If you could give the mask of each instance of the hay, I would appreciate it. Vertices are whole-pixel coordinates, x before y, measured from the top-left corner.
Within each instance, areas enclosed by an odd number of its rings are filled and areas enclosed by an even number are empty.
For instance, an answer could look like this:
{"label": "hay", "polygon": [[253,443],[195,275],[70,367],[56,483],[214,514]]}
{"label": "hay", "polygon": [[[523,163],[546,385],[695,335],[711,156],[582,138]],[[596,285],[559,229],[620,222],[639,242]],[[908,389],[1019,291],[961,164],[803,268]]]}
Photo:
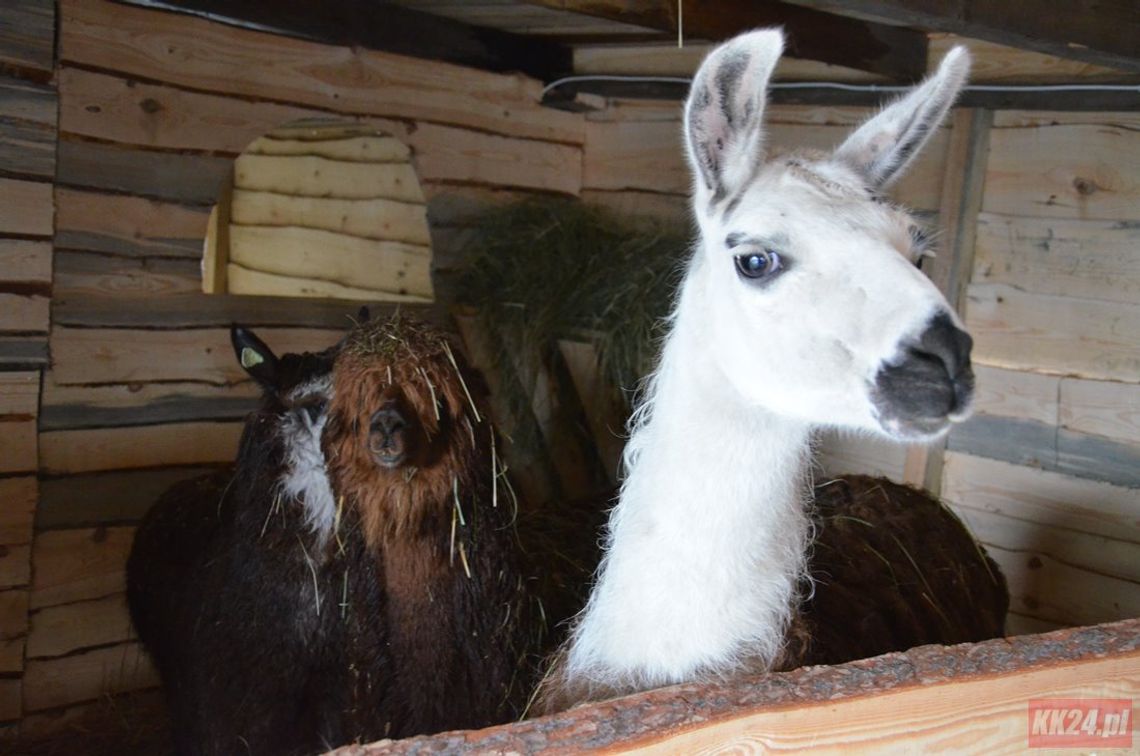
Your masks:
{"label": "hay", "polygon": [[[682,218],[675,224],[639,224],[577,201],[540,197],[497,210],[483,217],[465,250],[468,265],[459,286],[460,296],[477,309],[483,331],[497,335],[494,359],[499,370],[506,376],[517,366],[524,375],[533,375],[538,363],[558,338],[584,338],[597,345],[600,371],[607,385],[630,391],[651,368],[660,336],[688,257],[689,235]],[[509,396],[511,401],[525,407],[526,396]]]}

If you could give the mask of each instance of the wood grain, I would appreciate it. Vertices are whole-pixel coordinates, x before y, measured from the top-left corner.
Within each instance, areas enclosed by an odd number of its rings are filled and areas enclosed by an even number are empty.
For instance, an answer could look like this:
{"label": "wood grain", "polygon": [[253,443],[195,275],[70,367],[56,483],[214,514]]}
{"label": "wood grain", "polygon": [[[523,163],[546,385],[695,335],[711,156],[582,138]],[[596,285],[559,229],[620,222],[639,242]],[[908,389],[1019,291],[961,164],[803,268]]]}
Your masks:
{"label": "wood grain", "polygon": [[27,658],[34,659],[58,657],[86,648],[121,643],[134,638],[125,593],[117,593],[105,597],[56,606],[42,608],[31,614],[27,642]]}
{"label": "wood grain", "polygon": [[0,9],[0,63],[50,73],[54,66],[55,23],[56,19],[55,4],[50,0],[7,0]]}
{"label": "wood grain", "polygon": [[0,416],[21,416],[34,419],[37,415],[40,387],[40,377],[38,371],[23,371],[21,372],[0,372]]}
{"label": "wood grain", "polygon": [[1026,521],[1140,544],[1140,516],[1137,512],[1140,494],[1134,489],[951,451],[946,454],[943,495],[949,501],[976,509]]}
{"label": "wood grain", "polygon": [[48,242],[19,240],[15,239],[0,239],[0,281],[9,282],[47,284],[52,281],[52,245]]}
{"label": "wood grain", "polygon": [[31,545],[16,545],[0,548],[0,589],[4,589],[28,585],[31,580],[31,559],[32,549]]}
{"label": "wood grain", "polygon": [[352,300],[368,302],[375,301],[402,302],[426,304],[432,300],[426,296],[409,294],[402,291],[390,292],[348,286],[334,282],[273,274],[244,267],[231,262],[227,267],[227,289],[234,294],[266,295],[286,297]]}
{"label": "wood grain", "polygon": [[234,162],[234,188],[311,197],[320,197],[336,199],[362,199],[381,198],[413,203],[424,203],[425,199],[414,168],[409,162],[397,162],[336,160],[310,155],[281,156],[277,155],[242,154]]}
{"label": "wood grain", "polygon": [[28,625],[29,591],[18,589],[14,590],[0,591],[0,673],[20,673],[23,668],[25,643]]}
{"label": "wood grain", "polygon": [[178,257],[197,260],[201,258],[208,214],[206,209],[135,196],[119,195],[57,187],[55,191],[57,210],[55,243],[58,248],[85,250],[134,257]]}
{"label": "wood grain", "polygon": [[47,479],[41,483],[39,505],[36,510],[36,527],[41,530],[136,524],[163,491],[176,483],[213,472],[217,467],[174,467],[142,470],[109,471]]}
{"label": "wood grain", "polygon": [[1066,428],[1118,440],[1140,447],[1140,383],[1132,382],[1118,383],[1065,378],[1061,380],[1059,403],[1060,423]]}
{"label": "wood grain", "polygon": [[426,219],[426,207],[422,204],[403,203],[385,199],[371,199],[353,200],[302,197],[237,189],[234,193],[231,208],[232,223],[240,225],[275,226],[298,226],[325,230],[369,239],[398,241],[424,246],[431,244]]}
{"label": "wood grain", "polygon": [[40,532],[36,538],[33,551],[35,575],[32,587],[31,606],[34,610],[122,593],[125,589],[125,566],[134,534],[134,527],[97,527],[83,529]]}
{"label": "wood grain", "polygon": [[1016,370],[1011,370],[976,364],[974,368],[976,380],[976,391],[974,405],[975,412],[990,415],[1025,419],[1051,425],[1058,425],[1060,421],[1058,401],[1062,377]]}
{"label": "wood grain", "polygon": [[34,472],[37,468],[38,461],[36,420],[32,419],[16,419],[0,420],[0,474]]}
{"label": "wood grain", "polygon": [[1140,223],[1112,220],[1085,220],[1061,218],[1032,218],[983,213],[978,217],[976,254],[973,280],[978,283],[1009,284],[1034,293],[1087,298],[1128,303],[1140,302],[1140,256],[1135,252],[1140,246]]}
{"label": "wood grain", "polygon": [[49,474],[68,474],[117,469],[156,467],[172,465],[198,465],[231,461],[235,457],[244,425],[240,422],[217,422],[201,421],[147,426],[51,431],[40,434],[40,469]]}
{"label": "wood grain", "polygon": [[992,148],[987,173],[983,210],[988,213],[1073,219],[1140,220],[1140,183],[1135,179],[1140,173],[1140,143],[1133,128],[1112,123],[1094,125],[1078,124],[1043,125],[1031,128],[995,128],[991,136]]}
{"label": "wood grain", "polygon": [[42,333],[48,331],[50,323],[49,300],[47,296],[14,294],[4,293],[0,286],[0,331],[20,333]]}
{"label": "wood grain", "polygon": [[232,170],[232,160],[227,157],[154,151],[93,142],[81,142],[62,138],[58,148],[58,183],[71,187],[105,190],[136,195],[183,204],[209,205],[217,200],[221,186]]}
{"label": "wood grain", "polygon": [[21,476],[17,477],[0,478],[0,545],[16,545],[32,543],[33,524],[38,496],[38,482],[35,476]]}
{"label": "wood grain", "polygon": [[57,97],[55,88],[0,75],[0,170],[7,173],[50,180],[54,177],[57,112]]}
{"label": "wood grain", "polygon": [[426,64],[420,60],[367,50],[336,47],[232,28],[200,19],[88,0],[65,0],[61,4],[60,59],[171,83],[195,89],[299,104],[336,111],[467,125],[494,133],[581,144],[581,116],[537,106],[542,84],[524,77],[493,74],[446,64]]}
{"label": "wood grain", "polygon": [[117,646],[97,649],[51,660],[29,660],[26,666],[24,681],[24,711],[29,712],[45,710],[99,698],[106,695],[120,693],[152,687],[158,684],[158,676],[149,659],[139,643],[128,643]]}
{"label": "wood grain", "polygon": [[1140,333],[1140,305],[1028,293],[1010,285],[975,283],[968,287],[966,322],[975,341],[973,357],[976,362],[991,366],[1075,375],[1095,379],[1133,381],[1140,379],[1140,343],[1135,336]]}
{"label": "wood grain", "polygon": [[0,234],[13,234],[48,237],[52,235],[53,225],[52,185],[46,183],[0,178]]}

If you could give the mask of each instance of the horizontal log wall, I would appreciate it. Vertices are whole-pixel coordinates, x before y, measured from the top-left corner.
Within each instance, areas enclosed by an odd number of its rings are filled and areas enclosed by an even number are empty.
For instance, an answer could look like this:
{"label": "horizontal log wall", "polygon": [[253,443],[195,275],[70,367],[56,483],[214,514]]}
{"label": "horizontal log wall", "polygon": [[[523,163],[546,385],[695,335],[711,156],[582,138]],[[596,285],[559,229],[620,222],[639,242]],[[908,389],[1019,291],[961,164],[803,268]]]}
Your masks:
{"label": "horizontal log wall", "polygon": [[0,5],[0,739],[21,716],[28,683],[27,647],[32,586],[32,560],[36,506],[40,493],[36,473],[39,464],[37,430],[42,373],[46,361],[52,287],[53,180],[56,161],[57,93],[53,83],[55,10],[53,0],[14,0]]}
{"label": "horizontal log wall", "polygon": [[945,496],[990,549],[1009,577],[1013,594],[1011,628],[1086,624],[1140,616],[1140,376],[1140,121],[1134,113],[1065,113],[998,111],[994,116],[976,231],[972,273],[965,297],[965,317],[974,339],[978,391],[977,416],[950,434],[942,484]]}
{"label": "horizontal log wall", "polygon": [[[54,16],[48,16],[44,40],[0,38],[0,60],[39,66],[42,76],[0,78],[0,362],[26,371],[0,374],[0,522],[0,723],[21,718],[38,730],[67,718],[104,694],[152,686],[156,677],[129,628],[123,591],[124,566],[137,521],[163,488],[232,460],[245,414],[258,393],[233,359],[227,330],[234,321],[251,326],[278,352],[322,349],[338,339],[356,308],[339,301],[201,294],[200,259],[211,208],[238,155],[260,135],[296,120],[341,118],[384,129],[411,147],[432,230],[436,294],[446,302],[448,272],[457,265],[465,230],[486,207],[534,192],[580,194],[584,117],[539,106],[542,85],[534,80],[251,32],[191,17],[95,0],[63,0],[58,6],[58,51],[53,52]],[[54,11],[51,2],[21,0],[0,10],[0,29],[18,28],[5,15]],[[442,307],[413,310],[438,321]],[[50,347],[51,367],[40,377]]]}

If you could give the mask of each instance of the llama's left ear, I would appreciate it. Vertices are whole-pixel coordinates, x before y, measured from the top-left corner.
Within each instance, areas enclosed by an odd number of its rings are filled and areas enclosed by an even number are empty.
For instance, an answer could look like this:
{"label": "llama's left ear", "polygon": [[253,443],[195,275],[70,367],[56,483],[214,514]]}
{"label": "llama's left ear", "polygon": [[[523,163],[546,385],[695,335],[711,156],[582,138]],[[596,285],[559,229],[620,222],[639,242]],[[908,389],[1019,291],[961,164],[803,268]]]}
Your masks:
{"label": "llama's left ear", "polygon": [[959,46],[952,49],[942,61],[936,73],[863,124],[836,149],[833,157],[852,166],[865,177],[869,188],[877,191],[898,178],[941,123],[966,81],[970,67],[970,57],[966,47]]}
{"label": "llama's left ear", "polygon": [[698,196],[705,195],[714,202],[732,195],[749,181],[763,155],[763,134],[762,121],[768,81],[783,50],[783,33],[778,29],[766,29],[743,34],[718,47],[704,60],[693,81],[685,108],[685,135],[686,151],[696,180]]}
{"label": "llama's left ear", "polygon": [[242,368],[265,389],[272,392],[277,391],[278,369],[279,360],[270,348],[259,338],[247,329],[234,325],[231,329],[231,341],[235,354]]}

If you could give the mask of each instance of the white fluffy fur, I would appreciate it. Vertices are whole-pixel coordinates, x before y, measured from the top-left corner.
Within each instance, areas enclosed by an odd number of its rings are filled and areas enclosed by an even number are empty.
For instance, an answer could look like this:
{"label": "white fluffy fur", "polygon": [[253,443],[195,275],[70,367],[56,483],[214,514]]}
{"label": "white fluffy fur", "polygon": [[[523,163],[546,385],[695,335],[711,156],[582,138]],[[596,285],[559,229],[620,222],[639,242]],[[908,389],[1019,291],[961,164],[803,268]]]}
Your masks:
{"label": "white fluffy fur", "polygon": [[[694,173],[694,209],[701,234],[679,296],[659,365],[632,423],[621,495],[610,519],[608,543],[594,592],[571,634],[566,672],[570,686],[638,689],[770,666],[780,650],[805,563],[807,463],[812,429],[828,425],[898,437],[899,430],[880,425],[870,394],[875,373],[949,304],[912,263],[908,216],[897,208],[873,200],[870,190],[895,177],[943,116],[965,78],[969,56],[953,51],[935,78],[858,130],[840,155],[763,159],[761,117],[767,80],[782,48],[782,34],[770,29],[738,37],[712,53],[698,72],[686,111],[686,145]],[[733,266],[742,236],[779,251],[791,265],[786,279],[766,288],[741,279]],[[746,92],[731,90],[726,83],[753,88]],[[720,71],[723,65],[735,67],[731,78]]]}
{"label": "white fluffy fur", "polygon": [[[290,500],[301,503],[304,509],[306,524],[322,544],[329,537],[335,524],[336,504],[327,474],[325,457],[321,448],[321,436],[327,417],[323,411],[314,421],[304,409],[292,409],[287,411],[280,427],[285,450],[286,473],[280,483],[281,493]],[[319,396],[327,402],[331,398],[332,388],[329,376],[322,376],[299,386],[290,392],[289,398],[293,403]]]}

